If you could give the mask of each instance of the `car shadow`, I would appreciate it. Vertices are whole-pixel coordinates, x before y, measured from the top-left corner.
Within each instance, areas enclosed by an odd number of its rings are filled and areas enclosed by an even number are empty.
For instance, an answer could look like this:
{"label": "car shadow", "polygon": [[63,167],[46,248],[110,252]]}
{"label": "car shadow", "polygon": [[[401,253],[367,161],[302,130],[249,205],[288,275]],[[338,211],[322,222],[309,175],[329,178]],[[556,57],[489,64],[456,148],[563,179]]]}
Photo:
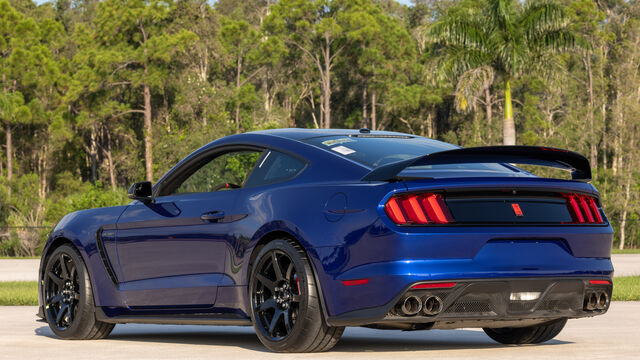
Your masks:
{"label": "car shadow", "polygon": [[[361,328],[348,328],[340,341],[331,352],[336,353],[369,352],[387,352],[489,349],[513,347],[516,345],[508,345],[498,344],[486,336],[482,330],[446,330],[414,331],[410,332],[377,330]],[[259,352],[269,352],[266,348],[261,344],[251,327],[232,327],[157,325],[128,324],[117,326],[107,340],[112,341],[121,341],[199,345],[224,346],[236,347]],[[34,330],[36,335],[57,339],[51,330],[45,325]],[[567,341],[557,340],[552,340],[543,344],[526,346],[554,346],[572,343]]]}

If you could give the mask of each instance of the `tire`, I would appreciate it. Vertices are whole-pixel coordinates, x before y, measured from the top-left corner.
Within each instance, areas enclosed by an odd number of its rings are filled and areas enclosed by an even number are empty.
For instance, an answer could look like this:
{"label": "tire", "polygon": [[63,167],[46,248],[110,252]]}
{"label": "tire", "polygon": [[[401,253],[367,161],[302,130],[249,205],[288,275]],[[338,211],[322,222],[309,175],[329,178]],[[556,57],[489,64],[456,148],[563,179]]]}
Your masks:
{"label": "tire", "polygon": [[71,246],[65,244],[55,249],[46,262],[43,278],[43,288],[44,310],[45,318],[51,329],[58,337],[71,340],[100,339],[107,337],[116,325],[99,321],[95,318],[95,307],[91,284],[86,267],[79,253]]}
{"label": "tire", "polygon": [[[276,352],[319,352],[328,351],[336,345],[343,333],[344,327],[329,327],[324,320],[317,288],[310,264],[305,253],[300,246],[289,240],[279,239],[270,242],[260,250],[252,268],[249,283],[251,314],[256,333],[261,342],[269,349]],[[276,271],[276,263],[280,270],[280,275]]]}
{"label": "tire", "polygon": [[568,319],[564,318],[562,319],[558,319],[551,322],[533,326],[518,328],[482,328],[489,337],[498,342],[504,344],[533,344],[542,343],[551,340],[562,331]]}

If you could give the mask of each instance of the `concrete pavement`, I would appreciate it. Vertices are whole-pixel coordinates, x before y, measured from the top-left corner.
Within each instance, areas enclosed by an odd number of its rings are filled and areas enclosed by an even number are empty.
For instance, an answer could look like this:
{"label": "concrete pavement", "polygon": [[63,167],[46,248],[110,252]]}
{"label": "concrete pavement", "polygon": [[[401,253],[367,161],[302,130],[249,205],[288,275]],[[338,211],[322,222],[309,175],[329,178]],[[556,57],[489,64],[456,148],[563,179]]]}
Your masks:
{"label": "concrete pavement", "polygon": [[612,261],[614,265],[614,271],[615,269],[614,277],[623,276],[640,275],[640,254],[613,254],[612,257]]}
{"label": "concrete pavement", "polygon": [[0,281],[38,281],[38,275],[37,275],[40,259],[0,259]]}
{"label": "concrete pavement", "polygon": [[[39,259],[0,259],[0,281],[37,281],[37,272],[39,265]],[[615,276],[619,276],[640,275],[640,254],[617,254],[612,256],[612,260],[614,264]]]}
{"label": "concrete pavement", "polygon": [[388,331],[359,328],[348,328],[339,344],[331,352],[318,354],[276,354],[268,352],[259,342],[251,327],[180,326],[166,325],[118,325],[107,339],[91,341],[66,341],[56,338],[45,323],[35,321],[36,307],[0,307],[0,359],[112,359],[274,359],[336,359],[436,359],[445,357],[449,359],[545,359],[549,358],[594,359],[637,359],[640,352],[640,344],[637,339],[640,320],[640,302],[614,302],[608,314],[594,318],[570,320],[562,333],[555,339],[542,345],[508,346],[497,344],[490,339],[479,329],[419,331],[412,332]]}

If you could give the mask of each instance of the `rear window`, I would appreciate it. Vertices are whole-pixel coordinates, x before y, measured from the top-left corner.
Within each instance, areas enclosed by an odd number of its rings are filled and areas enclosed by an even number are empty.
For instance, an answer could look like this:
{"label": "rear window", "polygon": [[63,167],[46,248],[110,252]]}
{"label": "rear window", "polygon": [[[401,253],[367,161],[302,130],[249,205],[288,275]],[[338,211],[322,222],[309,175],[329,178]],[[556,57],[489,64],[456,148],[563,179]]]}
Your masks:
{"label": "rear window", "polygon": [[[357,135],[355,136],[327,136],[310,138],[303,141],[314,146],[325,149],[369,167],[374,168],[395,162],[442,151],[457,149],[458,147],[454,145],[421,137],[403,136]],[[405,169],[410,172],[436,170],[461,170],[482,171],[506,173],[513,173],[517,171],[501,164],[493,163],[472,163],[470,164],[451,164],[416,166]]]}

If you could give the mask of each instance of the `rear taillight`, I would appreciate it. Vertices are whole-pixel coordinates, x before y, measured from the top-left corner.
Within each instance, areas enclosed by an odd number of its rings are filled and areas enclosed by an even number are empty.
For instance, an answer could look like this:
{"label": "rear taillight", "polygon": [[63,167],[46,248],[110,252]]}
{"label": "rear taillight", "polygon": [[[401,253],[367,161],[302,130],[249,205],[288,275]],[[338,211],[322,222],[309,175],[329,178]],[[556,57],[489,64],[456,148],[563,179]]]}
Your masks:
{"label": "rear taillight", "polygon": [[401,225],[424,224],[446,224],[454,222],[453,218],[441,195],[432,193],[427,193],[423,194],[411,194],[391,197],[385,205],[385,210],[390,219],[395,223]]}
{"label": "rear taillight", "polygon": [[567,201],[567,205],[573,219],[572,223],[583,224],[602,224],[603,220],[598,207],[594,198],[586,195],[577,194],[571,193],[573,194],[563,194]]}

